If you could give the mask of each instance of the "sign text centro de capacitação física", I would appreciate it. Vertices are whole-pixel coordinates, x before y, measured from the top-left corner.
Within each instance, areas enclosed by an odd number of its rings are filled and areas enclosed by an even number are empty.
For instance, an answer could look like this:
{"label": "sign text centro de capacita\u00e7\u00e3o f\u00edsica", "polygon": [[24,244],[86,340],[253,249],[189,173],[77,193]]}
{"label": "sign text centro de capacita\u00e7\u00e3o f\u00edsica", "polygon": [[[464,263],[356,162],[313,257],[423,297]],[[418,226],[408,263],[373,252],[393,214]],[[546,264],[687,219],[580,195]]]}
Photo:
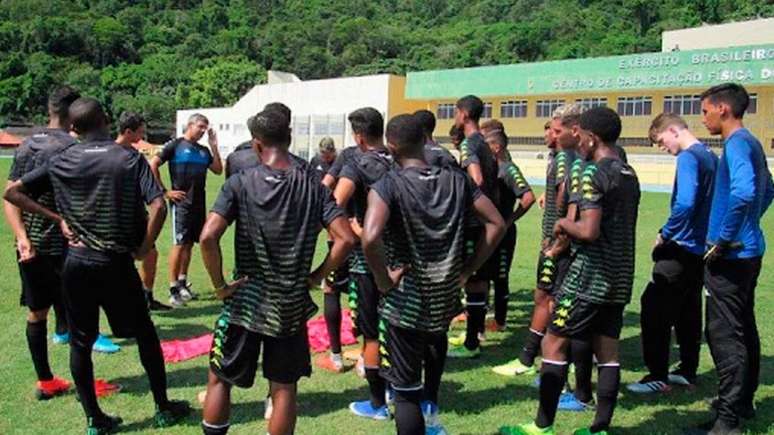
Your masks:
{"label": "sign text centro de capacita\u00e7\u00e3o f\u00edsica", "polygon": [[568,92],[620,91],[660,88],[698,88],[729,81],[745,84],[774,84],[774,44],[721,49],[691,50],[593,58],[564,60],[431,71],[411,72],[407,75],[406,98],[413,99],[452,98],[471,93],[483,96],[514,95],[537,95]]}

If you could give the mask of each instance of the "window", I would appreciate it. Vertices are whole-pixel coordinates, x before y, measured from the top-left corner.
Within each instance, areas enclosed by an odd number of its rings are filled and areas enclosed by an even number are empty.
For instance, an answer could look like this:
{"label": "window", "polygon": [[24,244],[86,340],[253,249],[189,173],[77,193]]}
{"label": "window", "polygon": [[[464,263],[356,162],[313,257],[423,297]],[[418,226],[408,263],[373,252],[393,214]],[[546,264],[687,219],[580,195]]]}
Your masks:
{"label": "window", "polygon": [[455,105],[448,103],[438,104],[437,115],[437,119],[452,119],[454,116],[454,111]]}
{"label": "window", "polygon": [[294,118],[293,129],[293,133],[297,135],[309,135],[309,116],[304,116],[302,117],[298,117]]}
{"label": "window", "polygon": [[520,100],[516,101],[512,100],[502,102],[500,106],[500,118],[516,118],[527,117],[527,100]]}
{"label": "window", "polygon": [[699,95],[673,95],[673,96],[664,96],[664,113],[671,113],[679,115],[697,115],[701,114],[701,99]]}
{"label": "window", "polygon": [[492,117],[492,103],[487,101],[484,105],[482,114],[481,118],[483,118],[487,119]]}
{"label": "window", "polygon": [[557,99],[553,100],[538,100],[536,104],[536,117],[551,117],[554,111],[559,107],[565,104],[565,100],[561,99]]}
{"label": "window", "polygon": [[756,114],[757,112],[757,94],[749,94],[749,103],[748,107],[746,111],[747,114]]}
{"label": "window", "polygon": [[648,96],[638,96],[634,97],[618,97],[617,109],[619,116],[636,116],[651,115],[652,107],[652,97]]}
{"label": "window", "polygon": [[607,107],[607,97],[592,97],[588,98],[576,99],[575,102],[583,106],[587,109],[598,107]]}

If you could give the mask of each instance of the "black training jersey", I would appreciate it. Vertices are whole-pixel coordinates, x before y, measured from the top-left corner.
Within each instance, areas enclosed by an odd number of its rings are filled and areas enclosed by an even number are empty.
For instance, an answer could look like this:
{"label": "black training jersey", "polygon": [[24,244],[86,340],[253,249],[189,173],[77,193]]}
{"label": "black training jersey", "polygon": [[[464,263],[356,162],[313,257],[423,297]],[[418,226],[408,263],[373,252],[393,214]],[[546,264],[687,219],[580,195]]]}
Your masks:
{"label": "black training jersey", "polygon": [[309,166],[310,164],[311,168],[318,172],[321,178],[328,173],[331,167],[331,163],[328,162],[322,159],[320,155],[315,155],[310,161]]}
{"label": "black training jersey", "polygon": [[459,280],[463,267],[464,234],[467,212],[482,193],[460,169],[448,167],[411,167],[392,170],[372,187],[389,207],[391,213],[384,237],[389,263],[409,266],[398,287],[387,292],[381,311],[382,318],[396,326],[430,332],[446,332],[452,318],[461,312]]}
{"label": "black training jersey", "polygon": [[517,165],[510,161],[498,161],[498,187],[500,200],[498,205],[498,209],[504,220],[507,221],[513,212],[517,200],[522,198],[524,194],[532,190],[523,174]]}
{"label": "black training jersey", "polygon": [[630,302],[634,275],[636,226],[640,194],[639,182],[635,172],[629,165],[618,159],[607,158],[595,163],[586,161],[581,172],[580,191],[578,206],[579,211],[596,208],[602,211],[599,238],[591,243],[573,241],[572,247],[574,258],[562,286],[562,292],[596,304],[624,304]]}
{"label": "black training jersey", "polygon": [[434,142],[429,142],[424,145],[424,157],[427,164],[431,166],[437,166],[441,167],[446,166],[453,166],[457,167],[459,166],[455,158],[450,151]]}
{"label": "black training jersey", "polygon": [[263,164],[234,175],[225,182],[212,210],[230,222],[238,221],[237,236],[250,242],[240,246],[236,256],[239,273],[249,279],[226,302],[223,309],[229,323],[242,326],[252,331],[275,337],[289,336],[297,333],[317,309],[310,295],[307,283],[319,231],[344,213],[337,206],[330,190],[320,183],[319,177],[309,175],[309,166],[292,165],[288,170],[275,170]]}
{"label": "black training jersey", "polygon": [[175,204],[177,207],[204,210],[205,206],[205,191],[207,172],[213,160],[210,150],[197,143],[193,143],[183,138],[177,138],[166,143],[159,154],[159,158],[164,162],[169,162],[169,170],[171,181],[171,189],[186,192],[186,198]]}
{"label": "black training jersey", "polygon": [[562,199],[563,203],[562,208],[555,204],[556,216],[556,220],[560,219],[566,216],[567,212],[567,208],[569,201],[569,190],[565,188],[571,184],[572,172],[572,168],[574,164],[579,158],[579,156],[575,150],[562,150],[557,154],[556,159],[557,163],[556,168],[556,180],[555,184],[556,190],[556,195],[558,195],[558,191],[560,184],[565,186],[564,194]]}
{"label": "black training jersey", "polygon": [[545,196],[542,223],[542,235],[543,239],[548,239],[552,236],[554,225],[557,219],[556,210],[556,198],[557,190],[552,187],[556,185],[557,155],[556,150],[551,150],[548,155],[546,171],[546,177]]}
{"label": "black training jersey", "polygon": [[[364,221],[367,205],[367,197],[372,185],[378,181],[390,170],[395,167],[395,163],[386,150],[370,150],[359,154],[346,164],[340,173],[340,177],[350,179],[355,185],[355,191],[349,202],[351,205],[352,215],[362,227]],[[353,250],[350,259],[350,272],[357,273],[370,273],[361,248],[358,243]]]}
{"label": "black training jersey", "polygon": [[496,205],[498,205],[497,189],[496,187],[498,168],[497,162],[483,136],[479,131],[464,139],[460,145],[460,162],[462,169],[467,170],[468,166],[475,163],[480,165],[483,179],[483,183],[480,187],[482,192]]}
{"label": "black training jersey", "polygon": [[248,168],[256,167],[260,161],[257,154],[253,149],[251,141],[246,141],[237,146],[229,155],[226,160],[225,174],[227,178]]}
{"label": "black training jersey", "polygon": [[[32,136],[24,140],[16,150],[8,179],[14,181],[21,179],[24,175],[46,164],[51,157],[62,152],[66,148],[75,143],[75,139],[62,129],[43,128],[34,132]],[[37,252],[42,255],[63,255],[65,242],[58,225],[45,217],[37,214],[22,212],[22,219],[29,239]],[[53,192],[49,191],[36,198],[37,202],[49,209],[56,210]]]}
{"label": "black training jersey", "polygon": [[146,235],[147,217],[145,205],[162,196],[163,192],[152,174],[145,157],[133,148],[121,146],[106,136],[95,135],[69,147],[51,158],[49,164],[25,175],[21,180],[34,196],[53,190],[57,209],[68,225],[84,245],[96,251],[108,253],[131,253],[137,249]]}
{"label": "black training jersey", "polygon": [[352,161],[354,157],[361,153],[360,149],[356,146],[351,146],[345,148],[339,153],[334,161],[331,165],[327,173],[335,178],[339,177],[342,170],[346,164]]}

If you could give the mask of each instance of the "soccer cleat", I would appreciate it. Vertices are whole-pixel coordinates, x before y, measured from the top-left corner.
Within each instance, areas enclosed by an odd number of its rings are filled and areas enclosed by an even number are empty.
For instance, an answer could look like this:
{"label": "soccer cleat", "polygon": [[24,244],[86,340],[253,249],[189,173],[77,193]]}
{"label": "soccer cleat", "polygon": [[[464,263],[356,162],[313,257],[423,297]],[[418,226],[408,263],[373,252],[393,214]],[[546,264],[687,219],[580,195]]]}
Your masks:
{"label": "soccer cleat", "polygon": [[181,298],[184,302],[188,302],[197,298],[199,296],[191,290],[190,287],[186,286],[187,287],[180,288],[179,294]]}
{"label": "soccer cleat", "polygon": [[553,428],[553,426],[549,426],[545,428],[541,428],[537,427],[535,423],[529,423],[516,426],[504,426],[499,429],[499,433],[502,435],[555,435],[556,433]]}
{"label": "soccer cleat", "polygon": [[120,417],[103,414],[102,416],[88,418],[86,435],[98,435],[109,434],[117,431],[118,427],[123,421]]}
{"label": "soccer cleat", "polygon": [[467,333],[463,332],[458,335],[454,337],[449,337],[448,340],[449,345],[454,346],[462,346],[464,343],[466,338],[466,334]]}
{"label": "soccer cleat", "polygon": [[683,372],[678,368],[678,369],[671,372],[668,376],[668,383],[678,385],[689,387],[695,385],[696,381],[696,375],[691,376]]}
{"label": "soccer cleat", "polygon": [[354,414],[361,417],[377,420],[386,420],[390,418],[390,413],[387,404],[377,408],[373,407],[370,400],[351,402],[349,406],[350,411]]}
{"label": "soccer cleat", "polygon": [[326,354],[318,357],[315,361],[315,365],[327,371],[335,373],[341,373],[344,367],[340,354]]}
{"label": "soccer cleat", "polygon": [[578,400],[572,392],[566,392],[561,394],[557,409],[564,411],[577,412],[590,411],[595,409],[593,401],[586,403]]}
{"label": "soccer cleat", "polygon": [[164,304],[157,300],[151,297],[151,298],[148,303],[148,306],[149,310],[154,311],[167,311],[172,310],[172,306],[171,306]]}
{"label": "soccer cleat", "polygon": [[67,333],[61,334],[54,333],[52,336],[52,342],[55,344],[68,344],[70,339],[70,335],[66,332]]}
{"label": "soccer cleat", "polygon": [[169,299],[169,303],[173,308],[177,308],[184,307],[186,304],[182,297],[181,297],[180,293],[174,293],[172,294],[171,294]]}
{"label": "soccer cleat", "polygon": [[439,413],[439,407],[434,403],[430,401],[426,400],[420,403],[420,405],[424,420],[426,428],[437,428],[441,430],[433,433],[440,434],[445,434],[446,432],[440,422]]}
{"label": "soccer cleat", "polygon": [[98,397],[104,397],[120,392],[123,387],[119,384],[112,384],[103,379],[95,379],[94,381],[95,395]]}
{"label": "soccer cleat", "polygon": [[361,358],[362,352],[360,348],[352,348],[354,349],[350,349],[343,351],[342,355],[344,359],[350,360],[352,361],[356,361]]}
{"label": "soccer cleat", "polygon": [[273,402],[271,396],[267,396],[265,400],[265,404],[264,419],[268,421],[269,420],[270,420],[273,413]]}
{"label": "soccer cleat", "polygon": [[115,353],[120,351],[120,347],[114,343],[107,337],[99,333],[98,337],[93,346],[93,350],[97,352],[104,353]]}
{"label": "soccer cleat", "polygon": [[66,393],[71,388],[71,383],[64,379],[54,376],[52,379],[44,381],[37,381],[35,395],[38,400],[47,400],[59,395]]}
{"label": "soccer cleat", "polygon": [[466,359],[478,358],[481,354],[481,350],[480,346],[472,350],[469,349],[463,345],[461,346],[453,346],[448,349],[447,353],[447,357],[451,358]]}
{"label": "soccer cleat", "polygon": [[176,424],[185,418],[190,414],[191,408],[189,402],[180,400],[171,400],[162,408],[157,406],[154,418],[154,423],[157,428],[164,428],[172,426]]}
{"label": "soccer cleat", "polygon": [[448,434],[445,429],[442,425],[434,426],[427,426],[426,424],[425,431],[425,435],[448,435]]}
{"label": "soccer cleat", "polygon": [[665,382],[652,379],[649,375],[642,378],[639,382],[633,383],[627,385],[627,390],[634,393],[641,394],[666,393],[671,391],[671,387]]}
{"label": "soccer cleat", "polygon": [[580,428],[582,429],[578,429],[573,432],[573,435],[607,435],[608,433],[609,432],[603,430],[601,431],[596,432],[592,432],[590,428]]}
{"label": "soccer cleat", "polygon": [[517,358],[505,364],[493,367],[492,371],[498,374],[505,376],[532,375],[536,374],[537,370],[534,365],[530,366],[526,366]]}

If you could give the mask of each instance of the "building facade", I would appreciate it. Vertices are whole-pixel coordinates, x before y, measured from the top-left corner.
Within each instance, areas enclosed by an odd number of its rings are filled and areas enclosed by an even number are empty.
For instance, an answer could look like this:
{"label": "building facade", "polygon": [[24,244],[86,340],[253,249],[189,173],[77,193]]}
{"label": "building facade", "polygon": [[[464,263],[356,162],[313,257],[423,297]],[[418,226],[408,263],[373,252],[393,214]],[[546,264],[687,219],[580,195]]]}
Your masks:
{"label": "building facade", "polygon": [[[486,104],[485,117],[501,119],[513,145],[542,145],[543,127],[555,108],[566,103],[578,102],[590,107],[601,105],[611,107],[621,115],[623,126],[621,146],[650,146],[647,133],[652,119],[661,112],[673,112],[684,116],[690,127],[700,136],[707,134],[701,123],[700,94],[710,86],[726,82],[736,82],[745,86],[751,96],[751,103],[745,118],[746,125],[761,141],[770,152],[774,146],[774,43],[730,48],[679,51],[596,58],[432,71],[412,72],[407,75],[406,99],[413,102],[421,102],[424,107],[435,112],[439,120],[436,132],[440,136],[446,136],[453,120],[454,101],[461,96],[473,94],[482,98]],[[718,138],[705,138],[709,143],[718,144]]]}

